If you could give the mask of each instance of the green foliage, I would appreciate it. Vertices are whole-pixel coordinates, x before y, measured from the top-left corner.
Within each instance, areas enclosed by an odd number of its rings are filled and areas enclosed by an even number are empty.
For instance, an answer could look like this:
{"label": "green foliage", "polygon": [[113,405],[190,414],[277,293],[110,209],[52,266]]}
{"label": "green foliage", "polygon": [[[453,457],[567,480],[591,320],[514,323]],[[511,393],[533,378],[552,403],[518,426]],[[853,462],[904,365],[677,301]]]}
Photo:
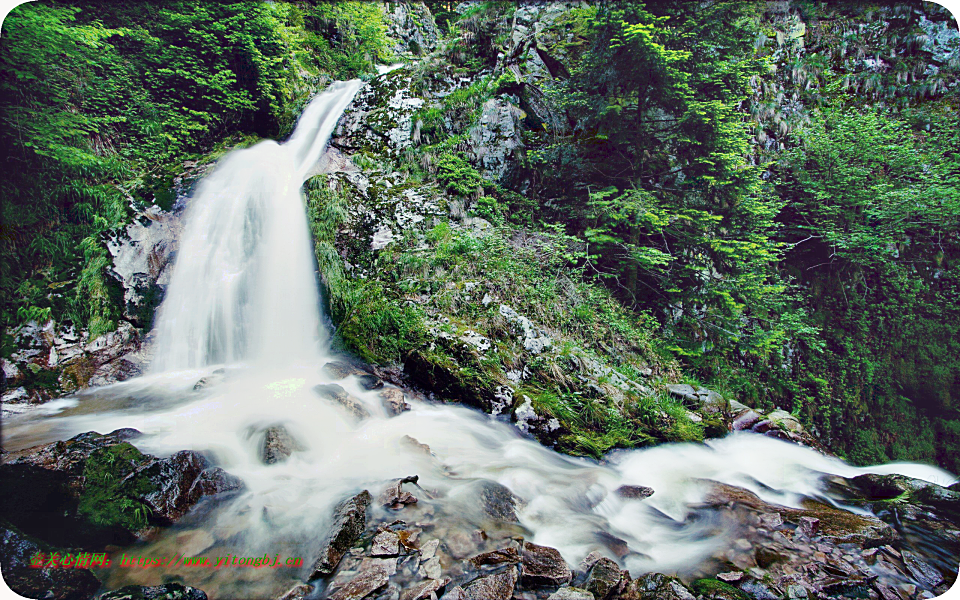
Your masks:
{"label": "green foliage", "polygon": [[[929,112],[908,111],[902,115],[874,108],[840,109],[825,107],[808,126],[796,132],[797,146],[785,154],[779,164],[781,194],[791,201],[780,217],[791,248],[784,266],[798,277],[805,291],[803,298],[822,331],[822,350],[794,368],[794,384],[809,398],[811,419],[857,462],[877,462],[886,458],[936,460],[956,470],[955,441],[939,423],[960,411],[960,365],[957,342],[960,337],[960,238],[956,235],[960,227],[960,135],[944,121],[934,121],[929,129],[912,129],[908,120],[928,120]],[[937,447],[935,437],[947,442]]]}
{"label": "green foliage", "polygon": [[3,163],[0,254],[0,290],[3,320],[10,324],[43,317],[72,321],[98,335],[114,327],[119,311],[106,270],[110,260],[100,234],[126,222],[132,210],[154,203],[169,206],[171,182],[184,160],[191,159],[237,132],[273,137],[289,131],[307,98],[324,84],[324,73],[346,78],[374,71],[374,63],[390,58],[381,7],[366,2],[292,4],[245,0],[212,3],[193,0],[101,4],[78,0],[68,3],[36,2],[18,5],[4,21],[0,47],[0,142]]}

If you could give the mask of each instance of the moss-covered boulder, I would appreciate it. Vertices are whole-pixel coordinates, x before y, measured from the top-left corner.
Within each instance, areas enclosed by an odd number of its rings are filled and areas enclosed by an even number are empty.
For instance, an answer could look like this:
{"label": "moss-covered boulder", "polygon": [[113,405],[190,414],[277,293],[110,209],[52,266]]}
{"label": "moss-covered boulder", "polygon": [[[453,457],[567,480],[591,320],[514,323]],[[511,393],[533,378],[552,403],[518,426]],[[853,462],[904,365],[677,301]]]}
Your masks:
{"label": "moss-covered boulder", "polygon": [[203,497],[240,489],[243,482],[218,467],[212,467],[201,454],[191,451],[179,452],[168,458],[160,458],[142,453],[128,441],[140,435],[135,429],[121,429],[105,435],[90,431],[67,440],[43,445],[12,453],[0,468],[0,482],[7,491],[0,499],[0,515],[24,531],[55,545],[98,548],[106,544],[125,544],[149,534],[155,527],[169,525],[178,520]]}

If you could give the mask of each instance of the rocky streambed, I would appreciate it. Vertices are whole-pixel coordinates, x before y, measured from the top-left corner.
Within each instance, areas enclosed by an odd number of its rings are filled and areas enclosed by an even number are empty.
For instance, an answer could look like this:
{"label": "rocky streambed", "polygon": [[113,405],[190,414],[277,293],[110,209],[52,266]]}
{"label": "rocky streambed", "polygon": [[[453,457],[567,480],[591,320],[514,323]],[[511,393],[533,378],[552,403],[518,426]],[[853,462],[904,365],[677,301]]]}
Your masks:
{"label": "rocky streambed", "polygon": [[[437,420],[425,428],[411,425],[435,411],[460,410],[492,424],[491,418],[460,408],[438,407],[352,363],[333,360],[320,369],[322,384],[304,385],[303,394],[364,435],[380,439],[384,462],[392,451],[403,458],[378,473],[409,464],[414,472],[395,472],[394,478],[365,476],[362,489],[334,484],[325,508],[291,526],[278,505],[256,505],[242,476],[260,493],[259,473],[283,472],[270,485],[310,472],[313,463],[304,462],[318,442],[278,411],[278,423],[261,422],[242,433],[260,467],[241,466],[217,450],[184,449],[164,456],[149,454],[150,435],[128,427],[102,434],[92,431],[4,454],[1,467],[3,528],[0,546],[5,581],[20,594],[58,598],[312,598],[398,600],[451,599],[687,599],[874,598],[907,600],[941,595],[953,584],[960,555],[960,490],[903,475],[847,471],[815,475],[816,486],[776,491],[747,476],[742,485],[721,470],[698,469],[703,479],[685,474],[684,492],[655,475],[666,450],[692,463],[702,460],[684,452],[708,452],[707,448],[687,444],[609,456],[606,466],[584,461],[542,465],[565,491],[523,478],[521,453],[540,445],[520,437],[500,440],[501,430],[478,421],[474,424],[503,461],[483,471],[451,454],[449,439],[436,433]],[[102,568],[30,567],[35,555],[97,553],[154,556],[172,554],[215,557],[251,544],[250,530],[262,526],[276,534],[260,536],[257,548],[303,557],[302,567],[292,569]],[[672,390],[717,407],[734,440],[762,441],[770,451],[796,451],[832,460],[798,444],[810,436],[781,414],[760,415],[698,388]],[[221,369],[195,381],[188,393],[207,400],[237,376]],[[340,462],[367,461],[366,455],[351,456],[344,436]],[[633,463],[646,465],[651,485],[640,485]],[[663,549],[676,555],[673,568],[657,573],[648,565],[668,565]],[[715,460],[737,462],[739,454],[718,449]],[[647,524],[637,530],[623,524],[632,519]],[[578,542],[559,533],[568,527]]]}

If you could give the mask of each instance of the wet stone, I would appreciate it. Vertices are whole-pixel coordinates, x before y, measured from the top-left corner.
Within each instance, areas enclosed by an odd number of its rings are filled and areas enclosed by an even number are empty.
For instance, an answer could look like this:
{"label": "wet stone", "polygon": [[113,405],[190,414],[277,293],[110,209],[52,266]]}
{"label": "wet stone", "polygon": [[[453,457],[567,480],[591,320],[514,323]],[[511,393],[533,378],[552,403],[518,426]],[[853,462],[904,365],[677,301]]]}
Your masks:
{"label": "wet stone", "polygon": [[435,539],[426,542],[422,545],[421,549],[420,556],[421,561],[425,561],[429,559],[434,557],[438,548],[440,541]]}
{"label": "wet stone", "polygon": [[417,584],[405,591],[400,596],[400,600],[426,600],[430,598],[431,594],[435,594],[445,586],[443,581],[433,579]]}
{"label": "wet stone", "polygon": [[572,587],[566,587],[558,590],[549,596],[547,600],[596,600],[595,595],[586,590]]}
{"label": "wet stone", "polygon": [[361,420],[371,416],[369,412],[359,400],[350,395],[340,386],[336,384],[322,384],[314,387],[314,392],[321,397],[332,401],[338,404],[342,407],[356,419]]}
{"label": "wet stone", "polygon": [[820,523],[819,519],[811,517],[800,517],[799,521],[798,530],[805,535],[812,538],[819,531]]}
{"label": "wet stone", "polygon": [[396,416],[405,411],[410,410],[410,405],[405,402],[404,395],[402,391],[396,388],[384,388],[379,395],[383,405],[389,415]]}
{"label": "wet stone", "polygon": [[408,448],[422,453],[429,456],[431,453],[430,447],[426,444],[421,443],[413,437],[404,434],[400,441],[402,445]]}
{"label": "wet stone", "polygon": [[321,369],[321,373],[327,377],[334,380],[340,380],[352,375],[365,375],[366,373],[349,363],[342,361],[332,361],[325,364]]}
{"label": "wet stone", "polygon": [[379,389],[384,387],[383,381],[374,375],[370,374],[365,374],[358,377],[359,383],[362,388],[369,391]]}
{"label": "wet stone", "polygon": [[735,431],[748,430],[760,421],[760,415],[752,409],[749,409],[737,417],[732,424],[731,428]]}
{"label": "wet stone", "polygon": [[740,581],[745,577],[745,573],[738,571],[732,571],[718,574],[717,577],[718,580],[728,583],[734,583]]}
{"label": "wet stone", "polygon": [[295,450],[302,450],[304,446],[300,445],[284,426],[280,425],[276,425],[267,428],[260,449],[260,453],[261,461],[265,464],[273,464],[287,460]]}
{"label": "wet stone", "polygon": [[510,569],[502,573],[482,577],[475,580],[467,585],[462,596],[463,600],[508,600],[512,598],[518,577],[515,569]]}
{"label": "wet stone", "polygon": [[520,503],[519,498],[503,485],[489,480],[479,482],[479,498],[482,510],[489,516],[495,519],[510,522],[519,522],[516,511]]}
{"label": "wet stone", "polygon": [[387,572],[381,566],[376,566],[360,572],[352,580],[329,596],[329,600],[360,600],[366,597],[370,594],[386,586],[389,580]]}
{"label": "wet stone", "polygon": [[695,600],[695,596],[677,579],[660,573],[653,573],[644,575],[629,583],[621,595],[621,600],[646,600],[650,599],[661,600]]}
{"label": "wet stone", "polygon": [[442,569],[439,557],[434,556],[434,557],[421,561],[418,571],[419,576],[425,579],[439,579],[442,574]]}
{"label": "wet stone", "polygon": [[493,566],[505,564],[515,564],[520,562],[520,555],[516,548],[512,547],[507,547],[484,553],[474,556],[468,560],[474,567],[479,568],[486,566]]}
{"label": "wet stone", "polygon": [[371,551],[371,556],[395,556],[399,554],[400,540],[399,536],[395,533],[391,531],[382,531],[375,536],[372,544]]}
{"label": "wet stone", "polygon": [[340,503],[334,510],[334,521],[327,539],[314,565],[310,579],[331,574],[344,555],[362,534],[366,524],[366,512],[371,500],[371,494],[365,490],[359,494]]}
{"label": "wet stone", "polygon": [[620,586],[623,575],[618,565],[612,560],[608,558],[602,558],[595,563],[590,571],[585,584],[586,589],[592,593],[597,600],[607,600],[615,595]]}
{"label": "wet stone", "polygon": [[944,581],[943,577],[939,571],[927,563],[922,560],[914,553],[904,550],[901,554],[904,563],[908,571],[915,579],[926,587],[932,589]]}
{"label": "wet stone", "polygon": [[571,579],[572,574],[565,561],[556,549],[526,542],[523,547],[521,562],[521,570],[524,584],[560,586]]}
{"label": "wet stone", "polygon": [[646,486],[624,485],[617,488],[615,492],[619,497],[626,499],[644,499],[653,495],[655,490]]}
{"label": "wet stone", "polygon": [[314,586],[304,583],[300,583],[295,585],[282,595],[275,600],[303,600],[314,591]]}

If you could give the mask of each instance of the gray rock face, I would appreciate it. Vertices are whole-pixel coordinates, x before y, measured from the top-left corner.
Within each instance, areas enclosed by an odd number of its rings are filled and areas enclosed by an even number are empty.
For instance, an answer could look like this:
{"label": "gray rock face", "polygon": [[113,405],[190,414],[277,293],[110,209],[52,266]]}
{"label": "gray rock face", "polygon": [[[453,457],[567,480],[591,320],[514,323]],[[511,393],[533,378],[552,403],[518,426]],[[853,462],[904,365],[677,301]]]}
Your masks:
{"label": "gray rock face", "polygon": [[142,327],[150,324],[153,311],[161,299],[171,276],[175,252],[179,244],[182,225],[179,213],[171,213],[152,206],[126,227],[116,231],[106,244],[113,258],[112,275],[122,284],[124,291],[124,316]]}
{"label": "gray rock face", "polygon": [[387,26],[387,35],[397,41],[392,50],[398,54],[408,53],[418,56],[432,50],[436,47],[439,37],[439,33],[433,16],[423,2],[390,2],[385,4],[385,10]]}
{"label": "gray rock face", "polygon": [[403,150],[412,144],[411,135],[413,114],[423,106],[424,100],[414,95],[410,90],[409,79],[411,75],[409,68],[404,67],[379,76],[374,85],[365,86],[358,93],[340,120],[331,143],[335,147],[348,154],[364,150],[397,158],[402,155]]}
{"label": "gray rock face", "polygon": [[719,394],[706,388],[696,387],[686,384],[669,384],[666,387],[670,394],[682,400],[688,407],[701,410],[706,413],[724,415],[730,413],[730,406],[728,401]]}
{"label": "gray rock face", "polygon": [[518,163],[514,159],[515,154],[523,149],[524,145],[520,135],[520,122],[523,112],[506,97],[496,97],[484,103],[478,124],[469,131],[469,138],[473,160],[478,166],[483,178],[493,182],[505,181],[513,166]]}
{"label": "gray rock face", "polygon": [[98,597],[98,600],[207,600],[208,596],[201,590],[178,583],[169,583],[156,586],[147,586],[133,585],[124,587],[114,591],[108,592]]}
{"label": "gray rock face", "polygon": [[327,539],[323,544],[313,568],[309,579],[332,574],[340,560],[361,535],[366,525],[366,513],[372,499],[370,493],[365,490],[355,496],[340,503],[334,510],[334,520]]}
{"label": "gray rock face", "polygon": [[530,543],[525,543],[521,555],[521,569],[522,579],[525,585],[544,586],[560,586],[570,581],[572,573],[557,549]]}
{"label": "gray rock face", "polygon": [[506,319],[506,321],[512,325],[523,345],[524,349],[532,354],[539,354],[552,347],[552,340],[543,330],[537,327],[526,317],[519,314],[509,306],[504,305],[500,305],[499,311],[500,315]]}

